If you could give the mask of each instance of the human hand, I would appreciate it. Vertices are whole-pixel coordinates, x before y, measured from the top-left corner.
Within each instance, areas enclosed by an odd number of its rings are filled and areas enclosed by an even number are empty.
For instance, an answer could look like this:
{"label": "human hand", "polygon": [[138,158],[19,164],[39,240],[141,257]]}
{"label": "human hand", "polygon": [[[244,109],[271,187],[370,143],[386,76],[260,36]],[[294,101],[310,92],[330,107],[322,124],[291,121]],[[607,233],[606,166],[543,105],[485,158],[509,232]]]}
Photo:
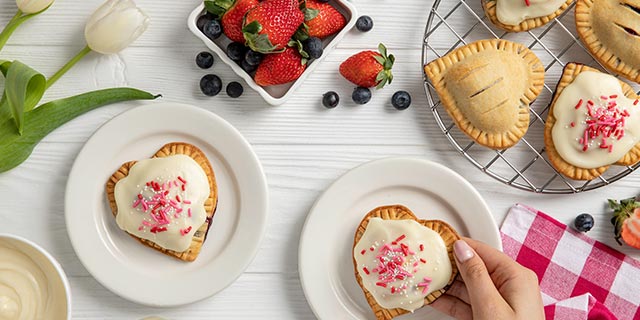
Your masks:
{"label": "human hand", "polygon": [[522,266],[503,253],[483,243],[467,238],[454,243],[454,251],[458,268],[463,281],[456,280],[445,294],[432,303],[432,307],[444,313],[461,320],[473,319],[478,320],[522,319],[531,320],[544,320],[543,306],[537,277],[534,272]]}

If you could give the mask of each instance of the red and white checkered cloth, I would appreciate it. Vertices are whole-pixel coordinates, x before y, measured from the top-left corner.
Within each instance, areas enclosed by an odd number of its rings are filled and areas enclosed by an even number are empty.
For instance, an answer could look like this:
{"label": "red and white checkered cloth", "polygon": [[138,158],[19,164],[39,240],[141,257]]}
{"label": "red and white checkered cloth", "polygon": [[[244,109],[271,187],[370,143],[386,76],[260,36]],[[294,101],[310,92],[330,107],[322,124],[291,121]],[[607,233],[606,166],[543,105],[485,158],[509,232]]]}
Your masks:
{"label": "red and white checkered cloth", "polygon": [[501,233],[504,252],[521,264],[536,272],[540,281],[540,286],[547,319],[562,320],[605,319],[640,320],[640,261],[631,258],[571,228],[543,213],[527,206],[517,204],[511,208],[501,228]]}

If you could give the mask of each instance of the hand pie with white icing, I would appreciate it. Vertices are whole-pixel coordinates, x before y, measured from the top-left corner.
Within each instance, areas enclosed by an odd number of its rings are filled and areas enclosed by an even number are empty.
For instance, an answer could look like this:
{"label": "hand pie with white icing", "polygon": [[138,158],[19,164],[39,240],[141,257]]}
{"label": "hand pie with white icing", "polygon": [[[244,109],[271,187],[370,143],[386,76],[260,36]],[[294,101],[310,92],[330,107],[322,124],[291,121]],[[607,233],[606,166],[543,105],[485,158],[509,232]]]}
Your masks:
{"label": "hand pie with white icing", "polygon": [[568,63],[565,68],[556,89],[548,114],[545,126],[545,148],[551,163],[560,173],[574,180],[590,180],[599,176],[613,164],[626,166],[634,164],[640,160],[640,104],[637,96],[629,85],[610,75],[580,64]]}
{"label": "hand pie with white icing", "polygon": [[580,38],[595,58],[608,69],[630,80],[640,83],[640,0],[577,0],[575,17],[576,21],[576,29]]}
{"label": "hand pie with white icing", "polygon": [[494,149],[509,148],[518,142],[527,132],[529,124],[529,105],[539,94],[544,84],[544,67],[536,55],[525,46],[506,40],[495,39],[477,41],[456,49],[444,56],[428,63],[425,67],[425,72],[431,81],[444,107],[460,129],[479,144]]}
{"label": "hand pie with white icing", "polygon": [[444,222],[436,220],[420,220],[406,207],[399,205],[377,207],[366,215],[356,230],[353,247],[353,260],[356,279],[363,290],[366,298],[378,320],[387,320],[406,313],[412,312],[434,301],[443,294],[453,282],[458,273],[453,254],[453,243],[460,238],[450,226]]}
{"label": "hand pie with white icing", "polygon": [[195,261],[208,234],[217,205],[218,194],[214,172],[205,154],[194,145],[177,142],[167,144],[154,154],[152,158],[124,163],[108,180],[106,186],[107,197],[118,227],[142,243],[165,254],[186,261]]}
{"label": "hand pie with white icing", "polygon": [[569,7],[573,0],[482,0],[482,5],[486,14],[494,25],[508,32],[521,32],[541,27],[561,14]]}

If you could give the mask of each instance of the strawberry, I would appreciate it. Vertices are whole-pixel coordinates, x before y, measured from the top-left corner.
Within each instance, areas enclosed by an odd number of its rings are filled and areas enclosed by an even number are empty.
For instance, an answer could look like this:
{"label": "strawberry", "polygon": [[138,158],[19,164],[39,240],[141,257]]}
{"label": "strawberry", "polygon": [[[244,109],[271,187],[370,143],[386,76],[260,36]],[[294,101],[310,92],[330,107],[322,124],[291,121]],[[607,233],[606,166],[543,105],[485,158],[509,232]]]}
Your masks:
{"label": "strawberry", "polygon": [[295,80],[299,78],[306,68],[306,59],[301,56],[297,49],[288,46],[282,53],[277,53],[267,54],[258,68],[255,74],[254,79],[259,86],[267,86],[287,83]]}
{"label": "strawberry", "polygon": [[247,45],[253,50],[262,53],[268,53],[285,49],[287,44],[298,28],[304,22],[304,15],[300,9],[297,0],[264,0],[246,14],[243,30]]}
{"label": "strawberry", "polygon": [[258,0],[208,0],[204,2],[208,11],[220,17],[220,21],[225,35],[234,42],[238,42],[245,43],[244,35],[242,31],[244,17],[247,12],[259,4]]}
{"label": "strawberry", "polygon": [[393,78],[391,71],[395,58],[392,54],[387,56],[387,49],[383,44],[379,44],[379,52],[371,51],[363,51],[352,56],[342,63],[339,68],[340,74],[351,82],[359,86],[367,88],[376,86],[379,90],[387,83],[391,83]]}
{"label": "strawberry", "polygon": [[610,208],[614,210],[614,217],[612,217],[611,222],[614,226],[615,240],[622,246],[621,239],[629,246],[640,249],[640,202],[638,202],[633,198],[622,200],[619,202],[615,200],[608,199]]}
{"label": "strawberry", "polygon": [[346,19],[339,11],[329,4],[314,0],[306,0],[305,21],[308,28],[308,33],[310,37],[317,37],[322,39],[338,32],[346,25]]}

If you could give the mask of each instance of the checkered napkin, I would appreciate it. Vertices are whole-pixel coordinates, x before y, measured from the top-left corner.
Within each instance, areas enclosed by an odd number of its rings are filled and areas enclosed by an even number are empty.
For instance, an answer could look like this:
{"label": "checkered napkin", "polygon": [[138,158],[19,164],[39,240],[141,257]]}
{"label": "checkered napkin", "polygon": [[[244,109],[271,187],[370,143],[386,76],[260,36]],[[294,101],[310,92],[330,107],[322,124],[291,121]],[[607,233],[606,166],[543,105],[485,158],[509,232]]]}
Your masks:
{"label": "checkered napkin", "polygon": [[541,212],[523,205],[517,204],[511,208],[501,228],[501,232],[504,252],[521,264],[536,272],[539,278],[545,310],[546,318],[556,320],[601,319],[640,320],[640,261],[635,260],[611,248],[576,231]]}

